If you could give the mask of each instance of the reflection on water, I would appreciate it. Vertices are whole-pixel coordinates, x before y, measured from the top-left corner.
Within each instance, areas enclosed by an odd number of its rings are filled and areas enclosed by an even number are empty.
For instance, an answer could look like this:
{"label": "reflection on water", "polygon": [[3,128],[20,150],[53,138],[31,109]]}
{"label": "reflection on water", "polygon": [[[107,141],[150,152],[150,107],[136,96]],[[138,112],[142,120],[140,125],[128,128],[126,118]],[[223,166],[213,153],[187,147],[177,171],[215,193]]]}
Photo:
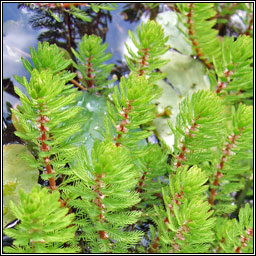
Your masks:
{"label": "reflection on water", "polygon": [[[17,82],[13,79],[13,75],[24,76],[28,77],[28,73],[25,71],[20,58],[22,57],[29,58],[29,48],[33,46],[33,47],[37,48],[37,41],[47,41],[50,43],[55,43],[59,46],[65,48],[69,51],[67,43],[67,26],[62,22],[58,22],[47,12],[41,9],[32,9],[23,5],[11,3],[3,3],[3,18],[4,22],[3,27],[3,61],[4,65],[3,72],[3,78],[11,78],[16,86]],[[70,15],[70,21],[72,26],[70,47],[76,48],[78,40],[85,34],[94,34],[98,35],[109,44],[108,50],[113,54],[113,58],[108,62],[115,63],[123,59],[124,43],[128,36],[127,33],[128,29],[132,30],[137,26],[139,22],[131,23],[126,22],[121,14],[122,9],[125,4],[119,2],[117,10],[111,11],[107,11],[101,10],[97,13],[95,13],[89,8],[86,10],[88,15],[93,19],[91,23],[85,22]]]}
{"label": "reflection on water", "polygon": [[[85,33],[89,35],[94,34],[101,37],[104,41],[106,36],[108,24],[112,17],[109,11],[101,10],[96,14],[92,9],[85,6],[80,6],[82,13],[86,14],[86,17],[91,19],[91,22],[89,22],[70,14],[66,8],[62,7],[57,7],[53,4],[55,7],[50,8],[50,13],[49,8],[45,7],[41,7],[37,5],[33,4],[25,5],[27,4],[21,4],[17,6],[22,9],[26,9],[33,13],[29,19],[29,23],[31,24],[33,28],[45,28],[45,31],[39,34],[38,39],[40,42],[47,41],[51,44],[56,44],[56,45],[65,49],[72,55],[71,47],[76,49],[78,39],[82,38]],[[51,13],[54,12],[55,17],[58,17],[59,21],[56,20]]]}
{"label": "reflection on water", "polygon": [[[112,59],[106,61],[107,64],[114,63],[116,67],[112,70],[112,74],[117,74],[118,78],[129,72],[124,61],[124,55],[126,50],[124,44],[128,38],[128,29],[134,31],[142,19],[142,21],[146,21],[149,17],[147,11],[144,16],[143,13],[146,9],[143,4],[139,7],[123,3],[118,3],[118,9],[110,11],[101,10],[97,13],[93,12],[90,8],[84,9],[91,18],[93,20],[89,23],[70,15],[69,17],[69,26],[63,22],[57,22],[48,12],[43,9],[25,6],[24,4],[12,3],[3,3],[3,78],[8,86],[4,86],[3,102],[4,114],[7,119],[9,113],[7,105],[12,107],[20,102],[14,93],[13,86],[17,86],[22,92],[26,94],[25,88],[20,85],[13,77],[15,75],[29,79],[29,74],[24,68],[21,59],[22,56],[30,61],[30,47],[37,47],[38,41],[47,41],[50,43],[55,43],[59,46],[66,49],[71,53],[70,48],[76,48],[80,39],[85,34],[95,34],[101,37],[104,41],[108,43],[108,50],[112,55]],[[134,17],[140,17],[133,20],[127,18],[122,11],[128,11]],[[11,125],[10,120],[7,124]],[[12,137],[8,135],[6,138]]]}
{"label": "reflection on water", "polygon": [[[3,27],[3,78],[11,78],[15,85],[18,83],[13,79],[13,75],[24,76],[29,76],[25,71],[21,61],[21,55],[29,59],[29,47],[37,45],[37,37],[41,30],[33,30],[30,24],[28,24],[28,20],[30,15],[28,12],[19,10],[17,8],[17,4],[11,4],[3,3],[3,18],[4,22]],[[19,88],[25,93],[25,89]]]}

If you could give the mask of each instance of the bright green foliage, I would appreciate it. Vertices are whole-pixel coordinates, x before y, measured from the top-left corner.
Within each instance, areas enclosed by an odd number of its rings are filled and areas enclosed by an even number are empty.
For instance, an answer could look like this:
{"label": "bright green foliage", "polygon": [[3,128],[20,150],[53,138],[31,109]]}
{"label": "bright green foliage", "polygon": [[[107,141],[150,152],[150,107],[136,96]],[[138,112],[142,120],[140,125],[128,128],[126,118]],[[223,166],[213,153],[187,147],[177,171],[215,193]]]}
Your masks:
{"label": "bright green foliage", "polygon": [[[21,191],[21,205],[10,204],[14,214],[21,222],[16,229],[7,228],[6,234],[16,239],[12,248],[6,248],[5,252],[52,253],[79,252],[78,244],[82,252],[103,253],[149,252],[158,253],[209,253],[213,252],[230,253],[239,252],[252,253],[252,211],[248,204],[239,212],[239,221],[230,219],[230,213],[244,204],[252,179],[249,166],[252,160],[253,108],[237,102],[250,98],[252,89],[252,41],[249,37],[225,38],[221,44],[213,27],[216,23],[214,4],[199,3],[177,4],[182,14],[187,16],[189,37],[196,55],[208,65],[213,92],[206,90],[196,90],[208,79],[206,75],[199,78],[197,85],[190,80],[184,84],[184,79],[170,91],[175,92],[168,100],[181,101],[174,95],[189,88],[195,90],[179,104],[179,112],[169,125],[174,137],[174,151],[161,141],[156,145],[141,146],[154,128],[150,126],[156,115],[156,106],[151,101],[160,96],[161,90],[154,83],[166,74],[154,72],[167,62],[160,59],[168,49],[165,45],[168,39],[160,25],[152,20],[137,28],[138,39],[132,32],[128,32],[137,50],[136,54],[127,46],[130,57],[125,56],[131,72],[127,79],[123,77],[109,99],[106,112],[104,99],[102,107],[98,107],[98,100],[92,100],[85,94],[81,98],[68,82],[76,75],[63,70],[70,66],[70,60],[65,60],[63,51],[46,43],[39,44],[37,52],[31,48],[31,55],[34,67],[24,58],[22,62],[31,75],[29,83],[25,78],[15,77],[27,90],[28,97],[15,87],[23,106],[13,111],[22,128],[15,133],[21,138],[32,143],[37,160],[27,159],[31,166],[41,170],[46,169],[48,174],[43,174],[42,178],[49,179],[51,190],[61,190],[52,192],[35,187],[29,195]],[[107,46],[97,36],[84,36],[79,44],[78,51],[72,50],[79,63],[74,65],[84,78],[77,77],[91,92],[108,87],[107,78],[112,66],[103,64],[111,56],[105,52]],[[78,132],[87,125],[102,135],[93,137],[94,143],[91,151],[86,137],[93,135],[91,131],[82,135]],[[181,76],[189,73],[182,59],[176,67]],[[17,184],[9,183],[5,188],[5,194],[10,194]],[[153,221],[148,233],[137,230]],[[102,120],[90,120],[98,115],[90,115],[96,107]],[[151,235],[151,244],[143,249],[146,235]],[[55,177],[62,178],[59,186],[50,184]],[[164,108],[164,113],[159,113],[162,117],[171,115],[170,110]],[[96,3],[91,6],[96,13],[102,7]],[[85,142],[80,148],[75,143],[79,140]],[[80,15],[73,4],[71,9]],[[52,8],[63,8],[60,3]],[[71,214],[67,215],[68,211],[73,211],[76,215]],[[66,206],[61,209],[59,201]],[[82,113],[80,105],[85,109]]]}
{"label": "bright green foliage", "polygon": [[[98,13],[101,9],[104,10],[111,11],[109,10],[114,10],[117,8],[117,4],[115,3],[101,3],[103,4],[97,3],[81,3],[82,6],[83,4],[87,7],[91,8],[95,13]],[[75,5],[71,3],[71,8],[69,11],[65,10],[67,12],[71,14],[85,22],[91,22],[92,20],[92,18],[86,14],[88,13],[79,8],[75,7]],[[76,3],[76,5],[79,5],[79,3]]]}
{"label": "bright green foliage", "polygon": [[197,3],[187,3],[183,4],[176,4],[181,12],[180,16],[180,21],[183,22],[187,29],[184,33],[191,41],[195,54],[206,64],[208,68],[212,68],[212,62],[214,65],[214,69],[209,72],[212,87],[217,93],[223,95],[228,102],[234,103],[241,100],[246,103],[251,103],[253,94],[253,69],[252,65],[253,47],[253,39],[249,36],[239,36],[236,41],[231,37],[224,36],[222,41],[218,39],[218,30],[212,29],[216,24],[215,16],[222,17],[228,17],[237,9],[243,10],[247,13],[250,12],[250,8],[244,4],[233,3],[229,4],[222,4],[221,8],[219,4]]}
{"label": "bright green foliage", "polygon": [[[78,95],[76,89],[70,89],[71,85],[65,85],[65,82],[59,74],[54,75],[51,70],[41,71],[34,69],[31,74],[31,78],[29,84],[24,76],[22,83],[27,90],[27,92],[30,98],[25,95],[15,86],[15,92],[19,95],[22,105],[19,111],[12,109],[13,113],[18,116],[21,123],[24,129],[24,133],[19,131],[15,132],[16,135],[25,140],[31,141],[35,144],[34,149],[38,155],[38,160],[33,161],[30,159],[31,166],[40,168],[45,162],[45,157],[49,157],[55,155],[55,159],[51,159],[51,163],[56,172],[60,171],[76,152],[76,148],[72,144],[72,140],[71,136],[75,133],[80,130],[79,120],[71,120],[77,115],[80,110],[78,106],[68,108],[68,105],[75,101]],[[62,124],[65,120],[65,126]]]}
{"label": "bright green foliage", "polygon": [[[42,45],[39,41],[38,45],[37,52],[34,47],[31,47],[30,50],[31,57],[34,65],[34,69],[36,69],[40,71],[47,69],[51,69],[53,73],[54,74],[55,74],[69,67],[72,61],[64,58],[65,52],[58,48],[55,44],[51,45],[50,46],[48,42],[43,42],[43,44]],[[24,66],[29,73],[31,74],[33,70],[33,68],[29,61],[25,59],[22,56],[22,61]]]}
{"label": "bright green foliage", "polygon": [[[212,87],[219,94],[223,95],[228,102],[242,101],[251,103],[253,92],[253,69],[252,65],[253,59],[253,39],[248,36],[239,36],[236,41],[231,37],[225,36],[221,42],[218,38],[218,31],[212,28],[216,23],[216,19],[212,19],[216,14],[214,7],[214,3],[210,4],[206,3],[188,3],[184,4],[177,4],[183,16],[186,15],[188,24],[184,24],[188,29],[188,37],[191,41],[195,54],[207,64],[208,68],[210,68],[212,62],[214,65],[214,71],[210,71],[210,78]],[[235,9],[245,9],[248,11],[247,7],[245,8],[242,3],[241,6],[236,6]],[[217,15],[221,16],[221,12]]]}
{"label": "bright green foliage", "polygon": [[[69,14],[74,16],[74,17],[79,19],[83,21],[84,22],[91,22],[92,20],[92,18],[84,11],[79,8],[75,7],[71,2],[71,6],[70,10],[67,11]],[[61,22],[61,20],[52,13],[50,9],[49,11],[54,18],[59,22]]]}
{"label": "bright green foliage", "polygon": [[106,65],[108,64],[102,64],[113,56],[110,53],[106,53],[107,43],[102,44],[102,39],[95,35],[84,35],[82,39],[79,43],[78,52],[73,49],[71,50],[80,63],[77,64],[73,62],[74,67],[80,72],[83,78],[81,81],[84,86],[94,90],[101,90],[108,87],[106,86],[112,81],[106,81],[114,65],[112,64]]}
{"label": "bright green foliage", "polygon": [[81,148],[79,154],[76,159],[77,163],[71,171],[72,173],[66,182],[73,181],[73,186],[64,186],[62,191],[66,192],[68,197],[73,199],[68,202],[68,205],[77,209],[77,219],[74,223],[78,225],[81,229],[81,238],[88,242],[92,253],[117,252],[127,252],[127,248],[136,243],[140,240],[142,233],[138,231],[128,232],[124,230],[125,227],[136,222],[141,214],[139,211],[129,211],[129,208],[136,204],[140,201],[139,194],[134,191],[135,186],[138,180],[138,172],[131,160],[129,151],[123,147],[117,147],[111,142],[100,142],[95,141],[92,151],[90,160],[85,148]]}
{"label": "bright green foliage", "polygon": [[161,60],[160,57],[162,55],[167,51],[169,47],[164,45],[168,41],[168,37],[164,37],[164,32],[162,28],[159,24],[154,21],[149,21],[145,24],[141,23],[141,27],[137,27],[137,32],[138,40],[135,36],[131,31],[128,31],[130,37],[133,43],[137,49],[137,53],[134,53],[126,43],[126,47],[130,56],[131,57],[125,56],[127,63],[131,71],[139,75],[147,75],[150,82],[153,82],[160,79],[164,78],[166,74],[161,74],[157,72],[152,72],[156,69],[160,67],[168,62],[168,60]]}
{"label": "bright green foliage", "polygon": [[[142,201],[135,207],[144,209],[144,211],[147,210],[160,202],[159,196],[161,195],[161,188],[168,182],[164,176],[169,173],[169,166],[167,162],[168,155],[156,144],[149,144],[143,148],[144,153],[142,157],[137,158],[136,165],[141,169],[140,182],[139,180],[137,191],[141,193]],[[162,183],[164,179],[165,183]]]}
{"label": "bright green foliage", "polygon": [[123,135],[120,138],[117,136],[116,142],[126,146],[136,146],[136,143],[145,138],[149,136],[152,133],[145,131],[138,131],[134,132],[133,130],[138,129],[142,125],[147,123],[151,121],[155,118],[156,110],[155,105],[151,103],[152,100],[159,96],[160,90],[156,85],[150,84],[144,76],[140,77],[134,74],[132,74],[126,79],[122,77],[119,85],[120,87],[120,92],[117,87],[114,88],[114,92],[112,96],[114,105],[108,104],[108,113],[113,125],[115,126],[117,134]]}
{"label": "bright green foliage", "polygon": [[211,180],[211,188],[217,188],[217,194],[215,198],[217,200],[216,205],[212,206],[215,210],[215,214],[220,215],[220,214],[232,212],[236,206],[231,204],[233,200],[231,196],[230,198],[230,193],[243,189],[244,185],[242,181],[247,176],[250,169],[250,165],[243,163],[246,161],[252,161],[253,157],[253,110],[252,106],[247,106],[239,103],[238,109],[232,113],[232,118],[233,116],[232,126],[229,131],[222,149],[222,155],[217,160],[213,161],[212,170],[211,169],[212,175],[218,171],[223,175],[220,179],[217,187],[213,183],[213,179],[217,179],[214,176]]}
{"label": "bright green foliage", "polygon": [[218,152],[216,148],[223,139],[223,135],[225,134],[225,118],[223,101],[214,93],[210,91],[199,90],[192,95],[191,99],[187,98],[180,103],[178,116],[176,118],[176,124],[175,129],[169,121],[170,127],[175,135],[174,148],[174,153],[177,157],[176,161],[187,164],[197,164],[203,161],[212,160],[218,156]]}
{"label": "bright green foliage", "polygon": [[[117,4],[113,3],[81,3],[81,6],[90,8],[96,13],[98,13],[101,9],[104,10],[111,11],[109,10],[114,10],[117,8]],[[67,12],[79,19],[80,19],[85,22],[91,22],[92,20],[93,19],[89,16],[88,15],[86,11],[81,9],[77,7],[75,7],[75,5],[71,3],[71,6],[70,10],[66,10],[65,8],[65,12]],[[79,3],[76,3],[77,6],[79,6]],[[56,3],[56,5],[62,5],[60,4]],[[56,20],[59,21],[60,23],[60,20]]]}
{"label": "bright green foliage", "polygon": [[105,10],[109,10],[107,11],[114,10],[116,9],[118,5],[115,3],[89,3],[88,5],[91,7],[93,11],[97,13],[97,11],[98,13],[100,9]]}
{"label": "bright green foliage", "polygon": [[228,219],[224,219],[219,217],[216,224],[216,235],[218,243],[218,253],[252,253],[253,251],[253,210],[247,202],[244,208],[241,208],[238,216],[239,220],[233,219],[232,220]]}
{"label": "bright green foliage", "polygon": [[[217,36],[219,31],[212,28],[216,23],[216,19],[212,18],[217,14],[214,8],[214,3],[182,3],[177,5],[181,12],[181,15],[186,16],[188,18],[181,19],[186,27],[188,28],[188,38],[191,40],[195,54],[197,54],[200,59],[205,59],[207,63],[212,62],[214,57],[215,59],[219,58],[220,54],[220,42]],[[187,23],[184,23],[185,19]]]}
{"label": "bright green foliage", "polygon": [[245,98],[248,99],[253,97],[253,65],[252,67],[253,59],[253,40],[251,37],[243,35],[245,36],[239,36],[234,42],[234,38],[224,37],[222,45],[222,55],[220,60],[214,58],[214,65],[215,71],[217,75],[217,80],[212,77],[212,86],[217,86],[217,92],[224,96],[227,101],[232,102],[238,101]]}
{"label": "bright green foliage", "polygon": [[[15,239],[12,247],[7,247],[3,250],[7,253],[72,253],[79,252],[79,248],[71,245],[76,241],[75,236],[76,226],[71,225],[74,218],[74,214],[68,214],[68,208],[60,207],[59,198],[59,192],[56,191],[50,194],[46,188],[41,189],[39,186],[35,186],[29,194],[27,194],[22,190],[20,190],[20,203],[17,207],[11,200],[10,207],[14,214],[21,222],[17,227],[5,229],[5,232],[8,236]],[[65,248],[63,248],[64,242],[65,244]],[[72,247],[67,246],[68,244]]]}
{"label": "bright green foliage", "polygon": [[151,217],[157,225],[158,230],[159,248],[158,253],[203,253],[208,252],[210,245],[213,241],[214,237],[213,229],[215,222],[215,218],[211,217],[213,213],[210,209],[210,205],[206,200],[206,196],[205,192],[208,188],[205,184],[207,180],[206,174],[200,169],[195,166],[191,168],[186,167],[183,169],[179,169],[176,175],[171,175],[170,178],[169,189],[163,189],[163,196],[165,209],[161,206],[154,206],[156,215]]}

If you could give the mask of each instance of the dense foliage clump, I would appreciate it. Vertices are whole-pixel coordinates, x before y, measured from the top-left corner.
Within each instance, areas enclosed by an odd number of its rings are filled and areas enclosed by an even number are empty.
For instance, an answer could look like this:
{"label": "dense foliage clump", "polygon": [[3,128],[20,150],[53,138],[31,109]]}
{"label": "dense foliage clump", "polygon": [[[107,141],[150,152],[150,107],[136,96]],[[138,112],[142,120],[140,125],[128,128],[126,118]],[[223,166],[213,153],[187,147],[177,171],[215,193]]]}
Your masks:
{"label": "dense foliage clump", "polygon": [[[71,48],[75,60],[68,60],[56,45],[38,43],[38,49],[31,48],[32,65],[28,60],[22,59],[24,66],[31,76],[29,82],[24,78],[16,77],[17,81],[26,88],[28,96],[15,87],[22,104],[18,109],[11,110],[19,119],[22,129],[16,131],[17,136],[31,143],[36,159],[28,159],[29,164],[42,172],[41,178],[49,181],[49,189],[35,186],[30,193],[20,192],[20,204],[10,203],[11,211],[21,221],[14,229],[8,228],[4,232],[15,240],[12,246],[4,249],[7,253],[65,253],[80,252],[103,253],[253,253],[253,211],[249,203],[237,203],[234,192],[242,194],[251,182],[251,165],[253,153],[253,110],[251,105],[253,88],[252,81],[253,44],[250,35],[241,35],[236,38],[225,36],[221,41],[214,27],[218,21],[215,16],[218,11],[215,4],[188,3],[176,5],[176,11],[180,21],[184,25],[182,33],[191,44],[193,53],[202,61],[210,82],[210,88],[197,90],[180,101],[174,121],[169,121],[169,130],[174,139],[172,148],[167,145],[161,137],[156,145],[145,142],[154,132],[153,120],[158,116],[166,117],[170,111],[159,115],[155,102],[164,92],[157,83],[167,75],[158,69],[172,61],[162,57],[169,49],[164,29],[156,21],[148,21],[137,28],[137,35],[128,31],[136,50],[126,45],[129,56],[124,56],[131,71],[128,77],[122,77],[118,86],[110,89],[108,77],[114,65],[104,64],[112,56],[106,52],[107,45],[96,35],[86,35],[81,39],[77,50]],[[108,94],[104,119],[100,126],[101,139],[94,141],[91,150],[85,146],[81,134],[82,127],[89,119],[79,101],[84,93],[93,93],[99,97],[101,91],[107,89]],[[78,81],[74,82],[76,74],[67,70],[72,65],[79,72]],[[146,223],[149,227],[148,233],[138,229]],[[83,90],[79,91],[72,86],[79,82]],[[142,246],[141,240],[149,238],[147,247]],[[235,210],[239,213],[237,219],[230,219]],[[93,5],[96,9],[104,6]]]}

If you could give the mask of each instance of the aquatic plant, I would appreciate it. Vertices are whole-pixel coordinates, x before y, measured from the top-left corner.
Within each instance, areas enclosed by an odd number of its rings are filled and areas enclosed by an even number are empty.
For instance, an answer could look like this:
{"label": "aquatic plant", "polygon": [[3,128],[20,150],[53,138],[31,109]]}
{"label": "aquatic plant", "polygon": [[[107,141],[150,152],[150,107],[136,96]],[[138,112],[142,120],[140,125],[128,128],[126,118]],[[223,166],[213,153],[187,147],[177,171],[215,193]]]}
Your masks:
{"label": "aquatic plant", "polygon": [[[216,21],[212,19],[216,13],[214,4],[178,4],[180,19],[184,14],[188,19],[182,19],[189,29],[182,32],[191,40],[194,51],[203,62],[210,78],[211,89],[198,90],[187,96],[180,102],[175,122],[169,122],[169,130],[174,136],[173,149],[159,137],[159,144],[152,145],[144,141],[155,131],[152,122],[158,114],[154,102],[163,92],[156,83],[167,75],[158,70],[171,61],[161,57],[170,49],[166,44],[168,39],[162,27],[154,21],[143,23],[137,29],[137,36],[129,30],[129,35],[135,46],[135,50],[126,45],[129,54],[126,59],[131,72],[127,78],[123,77],[107,99],[107,110],[100,128],[101,139],[95,140],[90,151],[83,143],[81,131],[83,123],[88,122],[89,116],[80,117],[84,109],[77,101],[85,91],[72,88],[70,82],[77,74],[65,70],[71,65],[82,73],[82,77],[78,78],[83,87],[94,88],[90,93],[103,89],[108,83],[107,79],[112,66],[103,63],[111,56],[99,37],[84,35],[77,50],[71,49],[77,61],[66,60],[63,52],[56,45],[38,44],[38,49],[31,48],[32,65],[28,60],[22,59],[24,66],[31,76],[29,82],[24,78],[15,77],[17,81],[26,88],[28,96],[15,87],[15,92],[19,95],[22,106],[11,111],[18,117],[22,128],[16,131],[16,135],[25,141],[31,142],[35,159],[29,158],[28,163],[42,172],[41,177],[49,182],[49,188],[34,187],[30,193],[20,192],[20,204],[9,203],[11,210],[20,223],[13,229],[8,227],[4,232],[15,240],[12,246],[3,248],[8,253],[68,253],[72,252],[113,253],[252,253],[253,211],[249,203],[244,205],[244,199],[251,185],[253,144],[253,109],[251,105],[252,89],[252,37],[243,35],[236,39],[225,37],[221,42],[212,28]],[[139,229],[145,222],[149,227],[149,233]],[[239,211],[237,220],[229,218],[235,211]],[[233,196],[236,191],[241,191],[239,201]],[[146,237],[149,241],[146,247],[141,242]],[[221,83],[227,85],[220,90]]]}

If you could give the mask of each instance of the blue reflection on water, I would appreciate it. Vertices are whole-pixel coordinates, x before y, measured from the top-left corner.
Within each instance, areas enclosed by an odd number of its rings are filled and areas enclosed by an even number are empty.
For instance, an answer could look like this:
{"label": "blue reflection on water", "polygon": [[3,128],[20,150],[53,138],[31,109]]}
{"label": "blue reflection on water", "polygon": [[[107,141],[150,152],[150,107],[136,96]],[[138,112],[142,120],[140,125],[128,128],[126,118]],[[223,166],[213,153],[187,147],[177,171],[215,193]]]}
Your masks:
{"label": "blue reflection on water", "polygon": [[3,78],[9,78],[13,81],[14,85],[18,86],[25,93],[25,89],[17,83],[15,79],[13,79],[13,75],[24,76],[29,77],[29,73],[25,70],[21,61],[21,56],[30,59],[29,48],[33,46],[36,47],[38,41],[37,38],[39,34],[44,30],[42,29],[38,30],[32,29],[31,25],[28,22],[30,15],[31,17],[32,12],[24,8],[20,9],[17,8],[18,3],[4,3],[3,6],[3,64]]}
{"label": "blue reflection on water", "polygon": [[[16,75],[21,77],[25,76],[29,81],[30,75],[25,69],[21,61],[22,56],[30,61],[31,61],[29,48],[33,47],[37,48],[39,34],[47,29],[38,29],[32,28],[31,24],[29,24],[29,18],[36,13],[26,8],[22,8],[18,9],[18,3],[3,3],[3,78],[10,78],[13,82],[22,92],[26,94],[25,88],[18,83],[12,76]],[[124,61],[124,54],[125,48],[124,43],[128,37],[128,30],[134,30],[140,22],[136,22],[132,23],[125,21],[121,15],[123,8],[126,3],[118,3],[118,8],[110,12],[112,16],[112,22],[108,22],[108,30],[106,38],[108,45],[107,51],[112,53],[113,57],[107,61],[108,63],[121,64],[117,61]],[[14,97],[7,97],[6,93],[5,91],[3,97],[4,101],[3,104],[5,106],[7,100],[14,106],[19,100]]]}
{"label": "blue reflection on water", "polygon": [[140,22],[136,22],[132,23],[125,21],[121,15],[121,12],[125,3],[119,3],[117,9],[111,12],[112,17],[112,21],[113,22],[109,23],[108,29],[109,29],[106,37],[106,41],[109,45],[107,50],[113,55],[112,60],[109,60],[116,64],[118,59],[119,60],[124,61],[123,52],[124,54],[124,42],[127,40],[128,36],[128,30],[132,30],[132,31],[137,27]]}
{"label": "blue reflection on water", "polygon": [[[17,9],[18,3],[4,3],[3,6],[3,64],[3,78],[11,78],[16,86],[18,83],[13,79],[13,75],[24,76],[29,77],[21,62],[21,56],[29,59],[29,47],[37,47],[38,40],[37,39],[38,35],[44,31],[44,29],[34,29],[28,22],[29,19],[33,12],[26,8]],[[109,45],[107,51],[111,52],[113,56],[109,62],[116,64],[118,60],[124,60],[123,56],[124,48],[124,43],[127,39],[128,35],[128,29],[133,30],[137,26],[139,22],[135,23],[131,23],[124,20],[120,13],[122,10],[125,3],[119,3],[117,10],[111,11],[112,21],[108,23],[108,32],[106,37],[106,41]],[[23,92],[25,92],[23,88]]]}

